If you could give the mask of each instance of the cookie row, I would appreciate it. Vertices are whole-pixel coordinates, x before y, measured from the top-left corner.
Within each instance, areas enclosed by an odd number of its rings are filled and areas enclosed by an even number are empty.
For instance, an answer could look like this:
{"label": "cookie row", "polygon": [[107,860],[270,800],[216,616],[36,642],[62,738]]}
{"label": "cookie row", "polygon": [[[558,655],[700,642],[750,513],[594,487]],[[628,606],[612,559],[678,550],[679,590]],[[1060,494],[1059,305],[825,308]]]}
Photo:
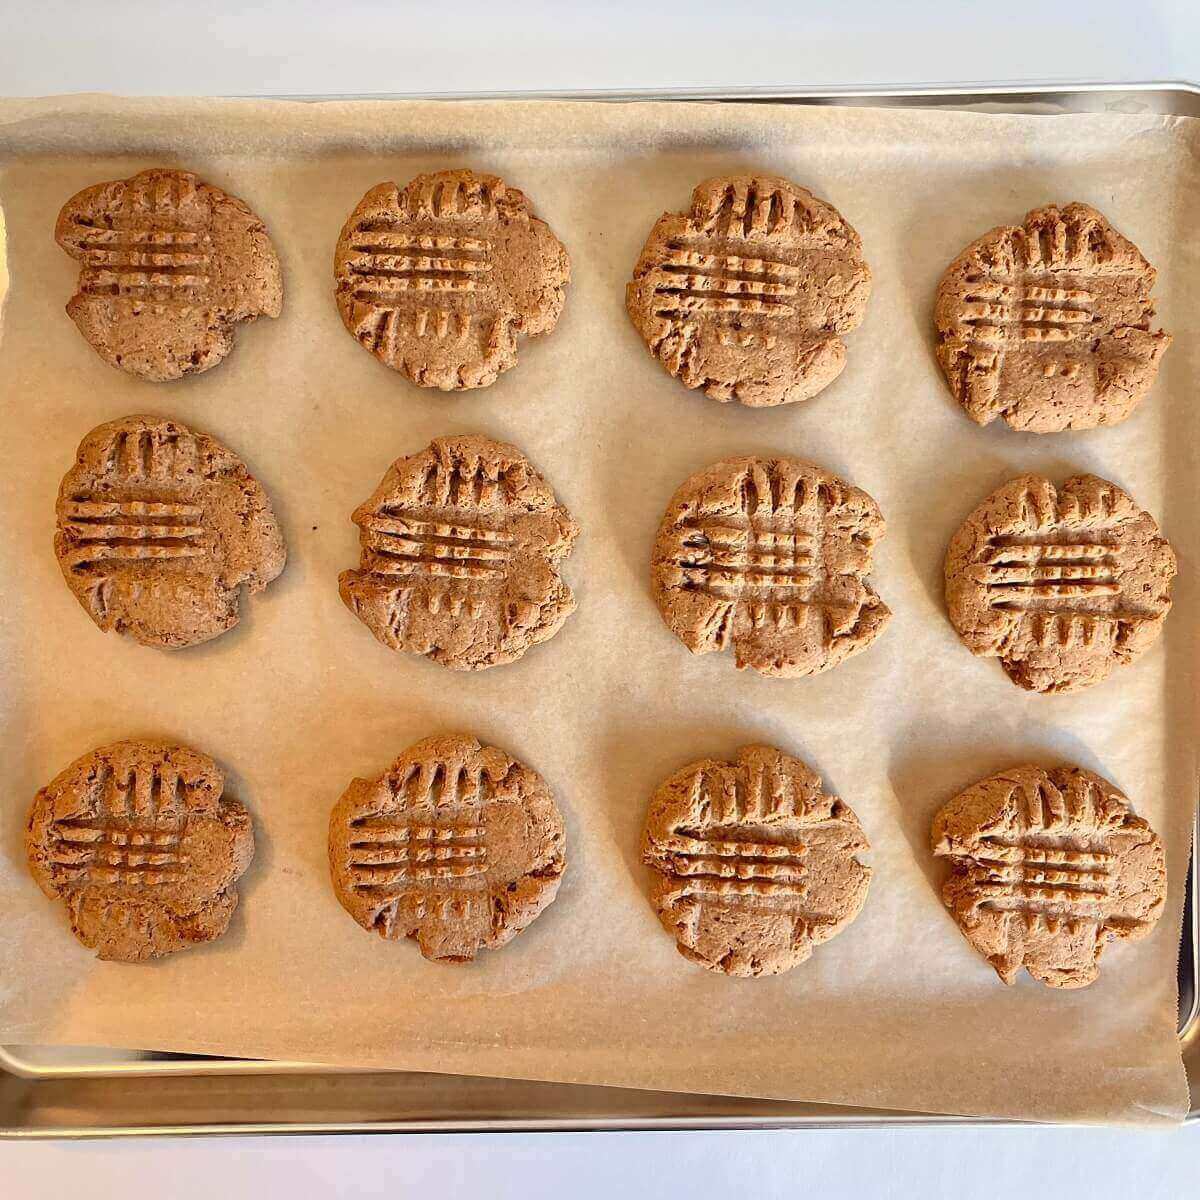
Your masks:
{"label": "cookie row", "polygon": [[[331,813],[328,857],[336,897],[358,924],[388,940],[414,938],[426,959],[468,963],[480,949],[501,947],[529,925],[555,898],[566,866],[563,819],[545,782],[533,769],[469,736],[428,737],[407,750],[376,780],[354,779]],[[747,746],[733,762],[703,758],[664,780],[649,805],[642,840],[642,859],[653,870],[649,899],[682,955],[706,968],[736,976],[774,975],[795,967],[856,919],[866,900],[872,872],[859,858],[870,846],[851,807],[822,791],[820,777],[803,762],[769,746]],[[1094,982],[1108,941],[1147,936],[1163,912],[1166,864],[1160,839],[1111,783],[1082,768],[1019,766],[982,780],[947,803],[933,819],[933,853],[951,860],[941,896],[968,941],[1010,985],[1022,968],[1050,987],[1075,988]],[[77,760],[37,794],[28,817],[26,845],[31,872],[47,896],[64,901],[75,936],[103,959],[140,962],[220,937],[238,903],[237,882],[253,858],[251,816],[241,803],[224,795],[224,775],[210,757],[182,745],[129,741],[101,747]]]}
{"label": "cookie row", "polygon": [[[352,518],[360,532],[360,563],[339,576],[342,601],[388,648],[419,654],[450,668],[470,670],[511,662],[558,631],[576,604],[558,570],[579,533],[579,525],[525,456],[516,447],[477,436],[438,438],[423,451],[397,460]],[[727,459],[695,474],[676,491],[659,526],[651,568],[655,598],[667,627],[696,655],[732,648],[737,666],[776,676],[805,676],[827,670],[867,647],[886,628],[891,612],[869,582],[874,546],[885,530],[880,508],[867,493],[814,464],[779,456]],[[269,498],[238,457],[216,440],[174,421],[136,415],[100,426],[85,437],[58,493],[55,551],[68,585],[97,625],[150,645],[180,648],[210,639],[237,624],[242,587],[257,592],[281,573],[287,552]],[[978,505],[951,540],[945,566],[948,615],[963,642],[977,655],[996,657],[1019,686],[1042,692],[1078,691],[1140,655],[1157,638],[1168,610],[1176,557],[1153,519],[1116,485],[1089,475],[1071,477],[1060,487],[1029,474],[1007,483]]]}
{"label": "cookie row", "polygon": [[[879,507],[867,493],[821,468],[792,458],[756,456],[724,460],[692,476],[674,493],[660,527],[653,554],[654,591],[665,622],[694,654],[733,649],[736,663],[773,676],[803,676],[823,671],[868,647],[885,629],[891,613],[867,580],[884,523]],[[1021,475],[995,491],[973,510],[950,541],[944,565],[947,613],[962,642],[976,655],[999,658],[1010,679],[1027,690],[1056,693],[1080,690],[1104,679],[1115,666],[1130,663],[1156,641],[1171,605],[1170,586],[1177,571],[1176,556],[1153,518],[1117,485],[1089,474],[1070,477],[1059,487],[1037,475]]]}
{"label": "cookie row", "polygon": [[[626,310],[651,351],[674,377],[714,398],[759,407],[810,399],[839,375],[846,361],[844,337],[864,319],[872,281],[859,236],[834,207],[783,177],[740,173],[698,184],[686,212],[664,214],[652,228],[627,287]],[[976,240],[953,261],[939,285],[935,306],[937,357],[950,388],[972,420],[985,424],[1002,415],[1013,428],[1045,433],[1114,424],[1128,417],[1151,386],[1171,337],[1153,328],[1155,271],[1136,247],[1093,208],[1077,203],[1033,209],[1020,225],[997,227]],[[334,265],[336,306],[349,333],[380,361],[420,385],[452,390],[486,386],[517,362],[518,339],[551,332],[563,308],[570,269],[567,251],[520,191],[493,175],[450,169],[372,188],[348,217],[337,242]],[[167,380],[210,369],[230,351],[236,324],[282,311],[281,268],[264,224],[243,202],[183,171],[154,169],[84,189],[65,203],[56,225],[57,242],[81,264],[77,291],[66,310],[105,361],[148,380]]]}

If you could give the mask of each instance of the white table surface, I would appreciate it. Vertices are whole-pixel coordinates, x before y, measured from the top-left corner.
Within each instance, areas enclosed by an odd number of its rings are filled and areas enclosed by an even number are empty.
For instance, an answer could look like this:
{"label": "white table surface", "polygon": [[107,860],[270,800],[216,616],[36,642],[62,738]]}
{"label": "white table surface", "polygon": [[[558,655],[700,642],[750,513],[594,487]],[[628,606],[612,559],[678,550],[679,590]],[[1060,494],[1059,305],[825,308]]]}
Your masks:
{"label": "white table surface", "polygon": [[[868,85],[981,82],[1200,80],[1200,0],[1090,0],[1085,6],[1009,0],[1004,5],[953,0],[862,0],[657,4],[652,0],[421,3],[309,0],[237,3],[233,0],[106,0],[86,5],[55,0],[0,0],[0,94],[29,95],[85,90],[151,94],[315,94],[778,85]],[[1194,1194],[1200,1167],[1200,1126],[1165,1135],[1077,1129],[373,1137],[240,1138],[70,1143],[0,1143],[0,1195],[8,1200],[118,1197],[131,1191],[178,1200],[195,1198],[448,1195],[593,1198],[687,1191],[690,1200],[749,1192],[765,1196],[814,1192],[826,1200],[855,1197],[1042,1195],[1148,1200]]]}

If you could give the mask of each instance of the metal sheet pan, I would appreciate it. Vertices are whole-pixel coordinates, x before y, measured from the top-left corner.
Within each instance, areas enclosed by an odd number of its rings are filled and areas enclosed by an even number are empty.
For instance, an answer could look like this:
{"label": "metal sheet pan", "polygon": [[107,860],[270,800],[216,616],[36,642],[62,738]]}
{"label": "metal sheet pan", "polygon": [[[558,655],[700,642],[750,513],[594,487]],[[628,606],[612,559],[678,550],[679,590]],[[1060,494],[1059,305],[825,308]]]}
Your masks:
{"label": "metal sheet pan", "polygon": [[[235,1133],[542,1131],[643,1129],[830,1128],[1012,1124],[946,1115],[416,1072],[357,1071],[293,1062],[228,1059],[95,1047],[0,1046],[0,1136],[9,1138],[168,1135]],[[763,89],[396,96],[403,99],[675,100],[921,107],[1034,114],[1103,111],[1200,116],[1200,85],[1182,82],[1109,84],[949,86],[895,89]],[[1195,901],[1200,875],[1194,854],[1190,864],[1179,960],[1179,1036],[1193,1097],[1200,1095],[1200,925]],[[1194,1099],[1188,1121],[1200,1120],[1200,1099]]]}

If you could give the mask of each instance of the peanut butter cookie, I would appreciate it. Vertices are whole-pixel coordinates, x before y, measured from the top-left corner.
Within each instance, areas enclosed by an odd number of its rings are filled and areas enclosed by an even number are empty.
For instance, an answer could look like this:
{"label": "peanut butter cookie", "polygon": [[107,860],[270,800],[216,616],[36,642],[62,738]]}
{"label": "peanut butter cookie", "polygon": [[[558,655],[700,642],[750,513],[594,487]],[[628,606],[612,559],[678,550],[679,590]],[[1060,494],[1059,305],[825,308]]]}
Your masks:
{"label": "peanut butter cookie", "polygon": [[281,266],[263,223],[243,202],[183,171],[153,168],[125,180],[102,183],[85,189],[66,202],[56,222],[56,240],[81,266],[77,292],[67,305],[67,312],[93,348],[111,365],[148,380],[164,381],[207,370],[221,361],[233,347],[235,325],[263,316],[278,317],[282,306]]}
{"label": "peanut butter cookie", "polygon": [[1152,517],[1115,484],[1087,474],[1067,479],[1058,490],[1045,478],[1027,474],[1009,482],[976,507],[950,542],[945,562],[946,598],[950,619],[964,644],[976,655],[999,658],[1011,680],[1027,690],[1055,693],[1081,690],[1103,680],[1115,666],[1131,663],[1157,639],[1171,605],[1170,584],[1177,571],[1175,554]]}
{"label": "peanut butter cookie", "polygon": [[79,602],[103,631],[116,630],[143,644],[171,648],[196,644],[218,636],[238,623],[241,587],[257,593],[280,574],[287,559],[283,539],[266,493],[238,457],[214,439],[175,421],[148,416],[131,416],[99,426],[82,440],[75,464],[60,484],[54,547],[63,575]]}
{"label": "peanut butter cookie", "polygon": [[566,250],[545,223],[535,216],[528,198],[496,177],[467,170],[447,170],[417,177],[401,190],[395,183],[381,183],[367,193],[346,222],[337,244],[334,267],[338,309],[348,331],[381,362],[420,385],[447,391],[487,386],[517,362],[518,338],[542,335],[553,330],[563,307],[570,270]]}
{"label": "peanut butter cookie", "polygon": [[748,406],[771,406],[811,398],[833,381],[845,366],[846,349],[842,336],[862,323],[871,287],[871,274],[863,257],[860,237],[833,207],[792,182],[772,175],[739,175],[710,179],[696,186],[688,212],[664,214],[652,229],[627,288],[627,311],[647,345],[672,376],[722,402],[736,400]]}
{"label": "peanut butter cookie", "polygon": [[1049,206],[1028,212],[1021,226],[999,226],[972,243],[948,268],[938,289],[935,316],[938,358],[953,393],[971,418],[982,425],[1001,415],[1013,429],[1043,433],[1110,425],[1128,418],[1151,386],[1171,338],[1161,330],[1153,331],[1155,271],[1133,244],[1116,231],[1096,209],[1074,202],[1061,208]]}
{"label": "peanut butter cookie", "polygon": [[383,776],[371,781],[356,779],[330,814],[329,851],[333,884],[340,903],[360,925],[386,939],[415,938],[424,957],[441,962],[469,962],[480,948],[502,947],[532,922],[555,898],[565,866],[565,836],[561,815],[541,776],[495,747],[485,747],[466,735],[427,738],[406,750]]}
{"label": "peanut butter cookie", "polygon": [[522,453],[513,446],[477,436],[437,438],[426,450],[395,462],[371,497],[351,517],[360,530],[360,566],[339,576],[342,601],[389,648],[420,654],[454,670],[476,670],[516,660],[531,646],[552,637],[575,607],[574,597],[556,570],[577,537],[578,525]]}
{"label": "peanut butter cookie", "polygon": [[694,654],[734,648],[736,666],[775,676],[805,676],[826,670],[865,648],[884,630],[891,612],[867,582],[875,542],[884,534],[884,520],[873,498],[819,467],[783,456],[773,458],[744,457],[724,460],[692,476],[674,493],[660,526],[652,561],[653,590],[664,621]]}
{"label": "peanut butter cookie", "polygon": [[1148,936],[1162,913],[1166,890],[1165,859],[1161,841],[1144,820],[1132,814],[1125,796],[1104,778],[1076,766],[1052,769],[1023,765],[998,773],[968,788],[939,810],[932,827],[933,853],[950,859],[952,870],[942,889],[943,900],[970,944],[989,961],[1005,984],[1013,984],[1022,967],[1043,984],[1059,988],[1083,988],[1098,978],[1100,958],[1108,941]]}
{"label": "peanut butter cookie", "polygon": [[224,775],[210,757],[184,746],[140,741],[125,741],[101,747],[79,758],[36,795],[27,822],[26,845],[30,870],[44,893],[65,903],[74,935],[103,960],[136,961],[167,955],[219,937],[227,928],[238,901],[236,883],[253,858],[254,838],[250,815],[239,802],[223,795]]}
{"label": "peanut butter cookie", "polygon": [[655,872],[650,898],[665,928],[675,937],[680,954],[711,970],[748,977],[780,974],[808,960],[814,946],[831,939],[855,919],[864,904],[872,872],[856,857],[870,848],[855,813],[839,799],[822,793],[820,778],[801,761],[765,745],[740,749],[735,763],[704,759],[679,770],[660,786],[651,802],[643,838],[643,859]]}

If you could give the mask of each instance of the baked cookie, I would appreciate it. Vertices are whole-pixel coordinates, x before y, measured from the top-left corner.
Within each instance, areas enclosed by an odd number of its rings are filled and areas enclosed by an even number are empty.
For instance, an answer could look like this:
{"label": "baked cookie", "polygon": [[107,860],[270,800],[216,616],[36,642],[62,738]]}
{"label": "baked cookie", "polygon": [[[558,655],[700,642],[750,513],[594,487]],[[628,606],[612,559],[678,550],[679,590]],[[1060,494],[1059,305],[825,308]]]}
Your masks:
{"label": "baked cookie", "polygon": [[1166,887],[1163,844],[1146,822],[1131,812],[1126,797],[1104,778],[1076,766],[1049,770],[1026,764],[999,773],[968,788],[939,810],[932,827],[933,853],[951,859],[952,872],[942,888],[943,900],[970,944],[992,964],[1003,983],[1012,984],[1022,967],[1048,987],[1073,988],[1086,986],[1098,978],[1100,957],[1109,939],[1138,939],[1150,933],[1163,911]]}
{"label": "baked cookie", "polygon": [[214,367],[232,350],[235,324],[263,316],[278,317],[283,302],[280,264],[263,223],[243,202],[183,171],[153,168],[125,180],[97,184],[74,195],[61,209],[54,232],[59,245],[82,264],[77,291],[66,307],[69,315],[96,352],[111,365],[151,381],[171,380]]}
{"label": "baked cookie", "polygon": [[1160,360],[1172,338],[1161,330],[1153,331],[1155,268],[1092,207],[1074,202],[1063,207],[1049,206],[1028,212],[1022,226],[999,226],[972,243],[948,268],[939,286],[935,312],[938,359],[952,391],[972,420],[986,425],[999,415],[1014,429],[1043,433],[1116,424],[1129,416],[1153,383]]}
{"label": "baked cookie", "polygon": [[650,898],[665,928],[675,937],[679,953],[711,970],[747,977],[780,974],[808,960],[814,946],[831,939],[855,919],[865,900],[872,871],[856,857],[870,848],[855,813],[839,799],[822,793],[820,777],[801,761],[769,746],[748,746],[740,749],[735,763],[705,759],[677,771],[658,788],[650,805],[643,836],[643,860],[655,871]]}
{"label": "baked cookie", "polygon": [[333,886],[340,902],[359,924],[387,939],[415,938],[424,958],[442,962],[469,962],[481,947],[498,949],[527,927],[555,898],[565,866],[565,836],[562,819],[549,789],[538,774],[495,747],[485,747],[469,736],[451,735],[424,739],[405,751],[384,775],[374,780],[354,779],[330,815],[329,852]]}
{"label": "baked cookie", "polygon": [[663,620],[693,653],[701,654],[733,647],[737,668],[751,667],[768,676],[804,676],[824,671],[865,648],[882,632],[892,614],[867,582],[874,544],[884,533],[884,520],[873,498],[818,466],[782,456],[726,459],[692,476],[675,492],[660,525],[652,559],[652,587]]}
{"label": "baked cookie", "polygon": [[254,837],[250,815],[241,803],[223,795],[224,775],[210,757],[182,745],[131,740],[100,747],[76,760],[35,796],[26,827],[26,846],[30,871],[46,895],[65,902],[73,934],[102,960],[135,961],[167,955],[216,938],[225,932],[239,899],[236,884],[254,856]]}
{"label": "baked cookie", "polygon": [[561,314],[570,273],[567,251],[544,222],[534,216],[528,198],[495,176],[464,170],[448,170],[419,176],[402,189],[390,182],[377,185],[364,196],[343,228],[337,244],[334,267],[338,308],[348,331],[381,362],[422,386],[457,390],[486,386],[517,363],[517,337],[550,333]]}
{"label": "baked cookie", "polygon": [[169,419],[135,415],[99,426],[81,441],[75,464],[60,484],[54,547],[63,575],[79,602],[103,631],[116,630],[147,646],[182,647],[212,639],[238,623],[241,585],[258,592],[281,573],[286,557],[283,539],[266,493],[238,457],[214,439]]}
{"label": "baked cookie", "polygon": [[579,525],[517,448],[479,436],[437,438],[421,453],[396,460],[373,495],[353,512],[352,519],[360,529],[360,567],[343,572],[339,578],[342,601],[388,648],[420,654],[455,670],[476,670],[516,660],[532,645],[552,637],[575,607],[574,595],[558,575],[557,565],[571,550]]}
{"label": "baked cookie", "polygon": [[696,187],[688,212],[664,214],[653,228],[637,262],[625,296],[628,313],[650,349],[672,376],[722,402],[736,400],[751,407],[770,406],[811,398],[833,381],[845,366],[846,350],[842,336],[862,323],[871,287],[871,274],[864,259],[859,236],[833,207],[787,179],[768,175],[735,175],[707,180]]}
{"label": "baked cookie", "polygon": [[981,502],[951,539],[945,562],[945,588],[949,617],[964,644],[978,656],[997,657],[1013,682],[1031,691],[1056,693],[1080,690],[1103,680],[1116,665],[1131,663],[1157,639],[1171,604],[1169,589],[1177,570],[1175,554],[1153,518],[1116,485],[1089,474],[1068,478],[1057,491],[1050,481],[1034,474],[1015,478]]}

